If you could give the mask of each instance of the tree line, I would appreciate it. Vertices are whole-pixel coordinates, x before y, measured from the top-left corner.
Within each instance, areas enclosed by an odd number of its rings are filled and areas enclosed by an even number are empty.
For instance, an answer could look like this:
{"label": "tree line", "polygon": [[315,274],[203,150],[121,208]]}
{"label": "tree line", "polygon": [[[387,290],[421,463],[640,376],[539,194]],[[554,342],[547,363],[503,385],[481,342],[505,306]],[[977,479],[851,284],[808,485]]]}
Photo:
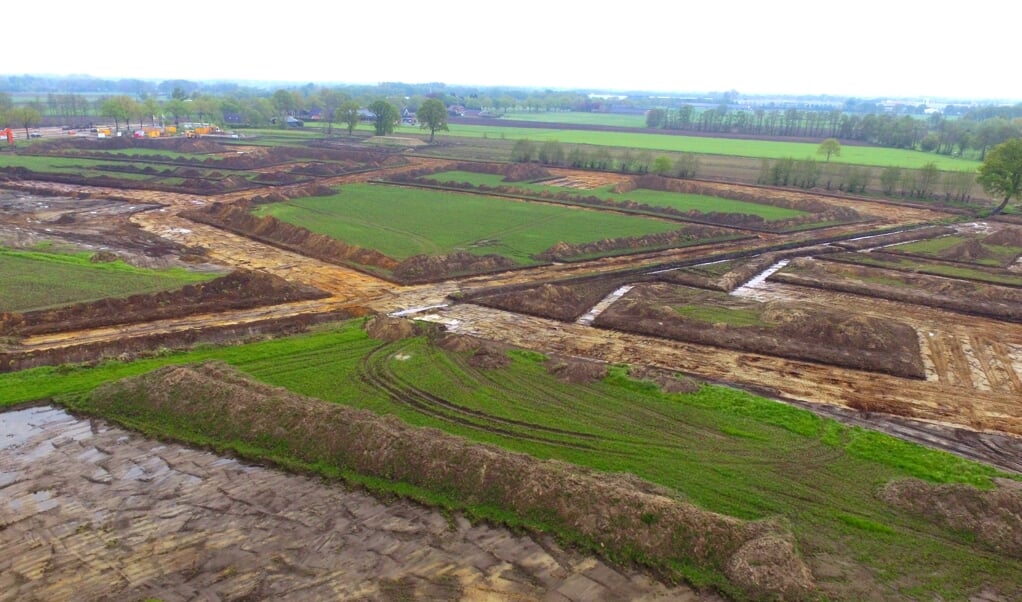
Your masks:
{"label": "tree line", "polygon": [[752,110],[735,110],[727,105],[699,110],[692,104],[672,108],[653,108],[646,112],[646,128],[688,131],[696,133],[733,134],[767,137],[814,138],[833,138],[895,148],[914,149],[948,155],[962,155],[971,150],[983,161],[987,150],[1003,142],[1022,135],[1022,104],[1015,107],[988,107],[971,111],[960,118],[950,118],[937,114],[924,118],[886,113],[859,115],[833,109],[821,111],[796,109],[770,110],[759,108]]}

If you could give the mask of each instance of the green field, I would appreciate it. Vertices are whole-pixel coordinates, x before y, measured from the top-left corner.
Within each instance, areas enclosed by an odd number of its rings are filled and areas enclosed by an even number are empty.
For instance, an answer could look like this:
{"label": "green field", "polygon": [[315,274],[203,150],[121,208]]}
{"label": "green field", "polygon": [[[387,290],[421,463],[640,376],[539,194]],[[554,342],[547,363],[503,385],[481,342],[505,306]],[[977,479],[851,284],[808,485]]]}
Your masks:
{"label": "green field", "polygon": [[[989,488],[996,470],[866,430],[845,427],[807,412],[726,387],[704,386],[694,394],[662,394],[655,386],[626,378],[624,368],[615,368],[605,380],[587,385],[567,384],[548,374],[537,353],[512,353],[512,366],[501,369],[472,369],[466,356],[442,351],[420,338],[385,345],[366,337],[357,320],[310,334],[234,347],[206,349],[130,363],[108,362],[96,368],[48,367],[0,375],[0,405],[86,391],[105,381],[147,371],[164,364],[219,358],[266,382],[300,393],[396,416],[412,424],[436,427],[465,437],[546,458],[555,458],[605,471],[628,472],[672,489],[677,495],[708,509],[748,519],[779,515],[790,521],[804,557],[834,557],[862,565],[893,599],[965,599],[988,583],[1004,594],[1018,593],[1022,561],[979,549],[969,534],[943,529],[878,502],[873,490],[891,479],[914,476],[937,482],[963,482]],[[422,401],[430,395],[444,399],[450,405],[415,406],[398,400],[373,383],[383,377],[391,389]],[[177,435],[182,425],[147,425],[156,432]]]}
{"label": "green field", "polygon": [[643,114],[633,115],[606,113],[563,111],[549,111],[539,112],[520,111],[505,113],[502,119],[522,121],[529,121],[545,123],[559,123],[577,125],[600,125],[620,127],[642,128],[646,127],[646,118]]}
{"label": "green field", "polygon": [[[806,158],[819,159],[816,154],[819,143],[807,143],[686,136],[648,133],[608,132],[580,130],[500,127],[496,125],[467,125],[457,124],[444,137],[468,137],[516,140],[527,139],[536,142],[552,140],[565,144],[582,144],[643,150],[775,159],[792,157],[798,159]],[[896,166],[904,168],[919,168],[932,161],[941,170],[961,170],[978,168],[980,162],[917,151],[874,147],[846,145],[842,147],[840,156],[831,158],[831,163],[844,163],[868,166]],[[402,128],[410,133],[411,128]]]}
{"label": "green field", "polygon": [[567,192],[583,196],[593,195],[602,198],[618,201],[630,200],[656,207],[670,207],[686,212],[692,210],[704,213],[713,212],[758,215],[769,221],[797,217],[807,214],[802,211],[762,204],[702,195],[677,193],[644,189],[638,189],[623,193],[610,192],[608,188],[603,188],[588,190],[573,190],[562,187],[545,185],[541,183],[513,182],[505,182],[500,174],[485,174],[463,171],[449,171],[430,175],[425,177],[442,182],[452,181],[469,183],[475,186],[511,186],[533,191],[558,192]]}
{"label": "green field", "polygon": [[[890,250],[930,257],[939,258],[946,252],[956,246],[967,242],[972,237],[962,236],[944,236],[937,238],[912,242],[889,247]],[[968,263],[973,263],[990,266],[1006,267],[1017,258],[1022,250],[1016,247],[984,244],[980,239],[981,248],[991,256],[985,257],[977,257]]]}
{"label": "green field", "polygon": [[21,312],[101,299],[127,296],[175,289],[188,284],[212,279],[215,275],[190,272],[182,269],[152,270],[137,268],[121,262],[90,263],[88,253],[73,255],[0,249],[0,307],[0,312]]}
{"label": "green field", "polygon": [[272,215],[284,221],[363,247],[376,249],[398,260],[421,254],[435,255],[463,249],[478,254],[493,253],[509,257],[521,264],[535,263],[531,256],[544,251],[558,242],[579,243],[625,236],[632,236],[671,231],[680,228],[678,223],[652,218],[548,204],[525,202],[481,195],[385,185],[364,184],[344,186],[335,196],[312,197],[259,206],[257,215]]}

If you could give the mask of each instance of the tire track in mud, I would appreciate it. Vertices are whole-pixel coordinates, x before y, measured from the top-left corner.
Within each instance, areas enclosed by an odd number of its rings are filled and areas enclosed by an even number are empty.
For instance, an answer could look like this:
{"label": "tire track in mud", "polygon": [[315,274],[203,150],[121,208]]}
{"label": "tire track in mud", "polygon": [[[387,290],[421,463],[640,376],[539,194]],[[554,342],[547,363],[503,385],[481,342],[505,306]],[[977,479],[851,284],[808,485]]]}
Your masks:
{"label": "tire track in mud", "polygon": [[[600,438],[591,434],[565,430],[517,420],[498,417],[481,411],[459,405],[419,388],[396,375],[389,365],[391,358],[399,351],[386,344],[377,348],[363,358],[357,377],[367,384],[388,394],[394,401],[409,406],[424,415],[443,421],[495,434],[562,447],[589,450],[597,450],[597,445],[555,439],[553,435],[561,435],[587,441],[597,442]],[[550,436],[544,436],[523,432],[515,427],[523,428]]]}

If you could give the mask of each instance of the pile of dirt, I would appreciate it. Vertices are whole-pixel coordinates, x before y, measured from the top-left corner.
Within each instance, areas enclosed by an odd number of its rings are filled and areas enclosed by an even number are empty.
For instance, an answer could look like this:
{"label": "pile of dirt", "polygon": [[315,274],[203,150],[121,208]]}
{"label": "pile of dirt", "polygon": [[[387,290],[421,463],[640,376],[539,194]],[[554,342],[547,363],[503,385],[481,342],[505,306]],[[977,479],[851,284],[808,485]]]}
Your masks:
{"label": "pile of dirt", "polygon": [[375,250],[362,248],[282,221],[271,216],[259,218],[249,212],[244,204],[213,203],[206,207],[180,213],[183,217],[220,228],[307,256],[340,265],[368,266],[389,270],[398,265],[397,261]]}
{"label": "pile of dirt", "polygon": [[570,359],[556,359],[552,358],[546,362],[546,368],[548,372],[563,381],[574,384],[588,384],[597,382],[605,378],[608,372],[607,363],[591,360],[586,360],[574,358]]}
{"label": "pile of dirt", "polygon": [[701,386],[698,383],[682,375],[659,368],[648,366],[631,366],[628,374],[633,378],[640,380],[647,380],[655,383],[659,386],[661,390],[667,393],[680,393],[684,394],[697,392]]}
{"label": "pile of dirt", "polygon": [[736,232],[725,229],[694,225],[690,225],[673,231],[629,237],[624,237],[572,244],[560,242],[534,257],[542,261],[571,261],[621,251],[636,251],[660,249],[713,241],[736,238]]}
{"label": "pile of dirt", "polygon": [[442,332],[435,338],[435,342],[440,348],[457,353],[462,353],[475,352],[482,344],[482,340],[475,337],[446,332]]}
{"label": "pile of dirt", "polygon": [[992,234],[983,239],[984,244],[1022,248],[1022,228],[1014,227],[1002,227],[999,231]]}
{"label": "pile of dirt", "polygon": [[486,291],[465,298],[480,305],[564,321],[573,321],[590,309],[605,297],[621,285],[620,279],[599,278],[559,284],[547,283],[536,286],[516,287]]}
{"label": "pile of dirt", "polygon": [[969,239],[945,249],[938,254],[940,258],[948,260],[970,263],[974,263],[984,259],[990,259],[996,257],[976,238],[969,238]]}
{"label": "pile of dirt", "polygon": [[923,517],[942,526],[975,534],[978,541],[995,551],[1018,558],[1022,558],[1022,484],[1012,481],[1003,480],[997,489],[986,491],[962,484],[933,484],[917,479],[908,478],[889,482],[878,491],[878,497],[890,505]]}
{"label": "pile of dirt", "polygon": [[497,369],[506,367],[512,362],[507,353],[507,347],[490,342],[482,342],[480,345],[469,358],[468,362],[472,367],[486,369]]}
{"label": "pile of dirt", "polygon": [[[770,276],[769,280],[795,285],[856,294],[933,307],[963,313],[1022,323],[1022,288],[1002,286],[920,273],[914,273],[828,260],[801,258],[792,261],[785,269]],[[884,284],[880,279],[903,284]]]}
{"label": "pile of dirt", "polygon": [[504,181],[509,182],[515,182],[532,181],[550,177],[550,172],[539,164],[531,163],[512,163],[507,166],[504,171]]}
{"label": "pile of dirt", "polygon": [[853,251],[863,250],[871,248],[888,246],[906,242],[932,239],[956,233],[954,229],[946,226],[930,226],[922,228],[917,228],[880,235],[835,242],[830,244],[836,247]]}
{"label": "pile of dirt", "polygon": [[0,313],[0,336],[27,336],[173,318],[197,314],[249,308],[329,297],[327,293],[306,285],[290,282],[269,273],[240,270],[207,282],[189,285],[176,290],[75,304],[58,308],[20,313]]}
{"label": "pile of dirt", "polygon": [[369,319],[365,324],[364,328],[366,332],[370,337],[387,342],[392,342],[412,337],[418,334],[413,321],[402,318],[392,317],[384,315],[376,315]]}
{"label": "pile of dirt", "polygon": [[417,255],[403,261],[392,269],[391,274],[394,279],[403,284],[414,284],[438,281],[461,276],[496,272],[511,269],[517,264],[511,259],[497,254],[477,255],[464,251],[457,251],[446,255]]}
{"label": "pile of dirt", "polygon": [[[926,378],[916,331],[911,326],[895,320],[853,314],[812,304],[763,303],[738,299],[717,293],[658,283],[639,285],[595,319],[594,325],[618,330],[767,355],[812,361],[912,378]],[[687,316],[674,308],[694,307],[711,316],[721,316],[715,321]],[[729,316],[734,316],[738,323],[728,323]]]}
{"label": "pile of dirt", "polygon": [[748,522],[706,511],[670,497],[641,491],[630,480],[557,461],[545,461],[492,446],[476,444],[434,429],[411,427],[394,418],[300,396],[252,381],[224,364],[212,362],[196,366],[168,366],[145,375],[103,385],[74,405],[113,420],[142,419],[152,424],[177,424],[198,436],[274,450],[277,455],[308,463],[325,463],[363,474],[444,491],[468,505],[490,505],[523,517],[538,516],[552,529],[614,557],[629,556],[664,570],[678,562],[728,575],[736,595],[752,600],[807,599],[815,589],[810,573],[791,541],[790,533],[775,521]]}

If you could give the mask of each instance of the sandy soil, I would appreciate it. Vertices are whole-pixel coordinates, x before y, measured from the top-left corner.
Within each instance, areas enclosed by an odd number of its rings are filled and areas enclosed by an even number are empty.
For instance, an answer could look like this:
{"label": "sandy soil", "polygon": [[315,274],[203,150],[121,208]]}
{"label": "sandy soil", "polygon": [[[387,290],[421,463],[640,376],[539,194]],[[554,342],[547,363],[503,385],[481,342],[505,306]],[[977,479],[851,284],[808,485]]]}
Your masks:
{"label": "sandy soil", "polygon": [[402,501],[384,503],[364,493],[315,479],[242,463],[202,451],[156,442],[98,421],[80,420],[50,406],[0,413],[0,548],[0,600],[136,600],[154,596],[164,601],[236,599],[313,600],[546,600],[559,601],[632,600],[717,601],[686,588],[666,586],[644,575],[560,548],[550,540],[525,537]]}

